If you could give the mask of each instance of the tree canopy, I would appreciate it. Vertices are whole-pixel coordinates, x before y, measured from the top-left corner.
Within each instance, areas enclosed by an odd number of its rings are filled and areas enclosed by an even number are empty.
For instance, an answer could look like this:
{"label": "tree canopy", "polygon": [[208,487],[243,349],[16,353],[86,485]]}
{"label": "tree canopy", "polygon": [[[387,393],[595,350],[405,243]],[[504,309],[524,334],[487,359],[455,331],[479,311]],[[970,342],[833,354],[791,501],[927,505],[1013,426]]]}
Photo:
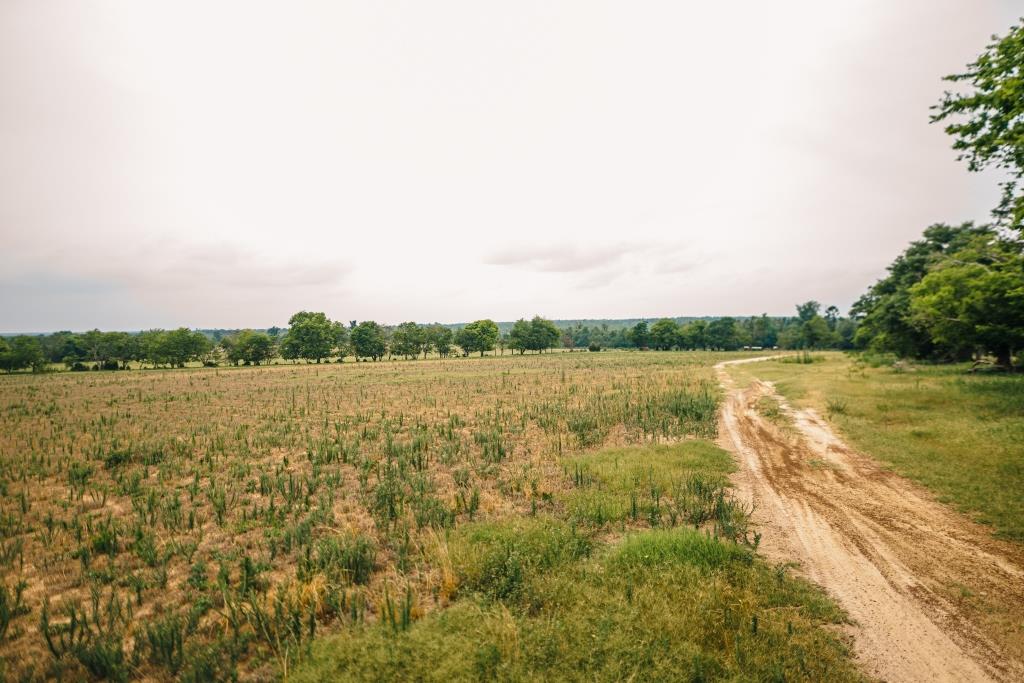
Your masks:
{"label": "tree canopy", "polygon": [[481,319],[468,324],[458,331],[455,336],[455,342],[467,355],[476,352],[483,356],[486,351],[490,351],[494,349],[500,334],[499,328],[495,322],[489,319]]}
{"label": "tree canopy", "polygon": [[22,369],[30,369],[34,372],[42,371],[45,366],[45,360],[40,342],[36,337],[22,335],[13,338],[10,342],[0,339],[0,369],[9,372]]}
{"label": "tree canopy", "polygon": [[246,329],[223,338],[221,342],[222,347],[228,360],[234,364],[242,362],[255,365],[268,361],[273,358],[277,351],[275,339],[265,332],[258,332],[250,329]]}
{"label": "tree canopy", "polygon": [[922,240],[914,241],[889,267],[888,276],[879,281],[854,305],[853,312],[861,318],[855,339],[859,346],[909,357],[954,360],[990,353],[1003,365],[1009,366],[1014,351],[1024,347],[1024,259],[1021,242],[991,227],[966,223],[959,226],[933,225],[926,230]]}
{"label": "tree canopy", "polygon": [[964,87],[958,91],[945,93],[935,110],[932,121],[945,123],[945,131],[954,138],[953,148],[960,152],[959,158],[967,161],[969,171],[980,171],[991,166],[1006,172],[1011,178],[1004,183],[1001,201],[993,212],[998,224],[1022,231],[1024,227],[1024,191],[1019,184],[1024,171],[1024,23],[1013,25],[1005,37],[993,36],[993,41],[975,61],[969,64],[965,72],[947,76],[946,80]]}
{"label": "tree canopy", "polygon": [[350,338],[354,354],[357,358],[370,358],[375,361],[379,361],[387,352],[387,338],[384,328],[375,321],[364,321],[359,323],[352,328]]}
{"label": "tree canopy", "polygon": [[528,350],[542,352],[556,346],[561,338],[561,332],[551,321],[536,315],[532,320],[528,321],[522,318],[515,322],[508,336],[508,346],[521,354]]}
{"label": "tree canopy", "polygon": [[332,356],[338,348],[344,346],[347,331],[340,323],[332,321],[322,312],[312,312],[302,311],[293,315],[289,321],[289,327],[281,344],[281,353],[284,358],[314,360],[318,363],[323,359]]}

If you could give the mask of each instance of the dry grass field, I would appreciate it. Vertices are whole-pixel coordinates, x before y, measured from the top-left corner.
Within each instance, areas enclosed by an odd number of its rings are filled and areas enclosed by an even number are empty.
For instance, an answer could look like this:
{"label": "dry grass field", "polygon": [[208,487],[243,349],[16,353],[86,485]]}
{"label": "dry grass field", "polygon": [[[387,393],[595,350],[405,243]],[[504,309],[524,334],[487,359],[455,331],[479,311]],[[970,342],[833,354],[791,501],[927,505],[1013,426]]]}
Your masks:
{"label": "dry grass field", "polygon": [[[707,566],[726,572],[715,581],[750,597],[741,614],[714,627],[750,634],[752,647],[778,649],[778,637],[804,639],[803,649],[760,661],[739,659],[735,634],[718,633],[719,643],[688,644],[699,672],[808,671],[809,653],[845,672],[843,646],[818,625],[843,619],[814,589],[770,569],[755,556],[756,536],[725,487],[731,460],[706,440],[715,434],[719,394],[710,366],[725,353],[602,353],[401,362],[8,376],[0,378],[0,672],[9,679],[82,678],[180,680],[286,678],[309,657],[313,639],[361,638],[371,660],[374,638],[412,638],[448,607],[465,616],[468,596],[492,618],[528,618],[520,608],[536,566],[499,558],[499,570],[486,563],[502,537],[555,539],[551,567],[562,566],[579,585],[606,571],[584,563],[622,564],[606,550],[638,530],[659,526],[668,553],[693,551],[678,539],[705,539],[721,557]],[[757,613],[761,598],[794,607],[785,619]],[[514,678],[543,676],[542,670],[517,669]],[[470,673],[479,662],[468,654],[465,665]],[[353,671],[373,671],[358,660]],[[322,647],[312,661],[325,661]]]}

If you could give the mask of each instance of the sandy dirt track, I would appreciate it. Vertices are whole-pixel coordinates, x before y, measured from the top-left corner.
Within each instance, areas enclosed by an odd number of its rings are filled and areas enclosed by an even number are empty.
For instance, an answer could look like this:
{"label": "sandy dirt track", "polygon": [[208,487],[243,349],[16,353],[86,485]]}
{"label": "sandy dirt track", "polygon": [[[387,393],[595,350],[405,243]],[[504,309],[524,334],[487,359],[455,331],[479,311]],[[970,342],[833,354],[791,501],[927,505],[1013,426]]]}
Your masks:
{"label": "sandy dirt track", "polygon": [[[735,454],[740,468],[735,481],[740,495],[755,506],[755,520],[763,533],[761,549],[773,561],[798,563],[801,573],[825,588],[850,614],[856,654],[867,674],[888,681],[1024,681],[1020,625],[1024,619],[1024,548],[993,538],[990,531],[936,501],[926,490],[880,466],[877,462],[845,445],[820,416],[809,410],[797,410],[778,399],[793,428],[780,427],[760,415],[754,406],[761,397],[775,394],[772,384],[757,380],[747,387],[738,386],[728,373],[727,365],[764,359],[720,363],[715,367],[726,394],[721,416],[720,444]],[[978,600],[957,599],[957,594],[978,596]],[[998,604],[997,611],[978,606]]]}

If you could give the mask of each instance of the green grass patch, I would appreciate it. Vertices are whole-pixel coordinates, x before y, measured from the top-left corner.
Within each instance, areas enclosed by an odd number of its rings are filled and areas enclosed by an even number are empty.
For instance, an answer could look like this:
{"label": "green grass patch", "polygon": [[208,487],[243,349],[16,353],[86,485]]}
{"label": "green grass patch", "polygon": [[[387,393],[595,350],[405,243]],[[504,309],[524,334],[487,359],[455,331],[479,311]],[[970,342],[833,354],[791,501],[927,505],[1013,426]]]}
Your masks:
{"label": "green grass patch", "polygon": [[[861,680],[842,641],[822,625],[840,623],[843,617],[818,590],[767,565],[746,548],[688,529],[644,531],[588,557],[569,558],[574,552],[555,551],[556,561],[529,574],[524,583],[528,600],[493,600],[480,595],[467,597],[399,632],[380,625],[358,627],[320,641],[292,680],[415,681],[500,680],[504,681],[825,680]],[[480,537],[468,535],[466,541],[492,547],[493,525]],[[539,541],[546,552],[566,544]],[[556,531],[552,538],[565,538],[564,531]]]}
{"label": "green grass patch", "polygon": [[[729,501],[726,475],[734,468],[729,455],[708,442],[686,441],[676,444],[605,450],[565,460],[577,488],[564,496],[566,519],[549,516],[464,524],[448,534],[446,545],[456,585],[454,603],[400,629],[389,623],[357,625],[315,643],[292,680],[411,681],[553,681],[862,680],[843,641],[828,625],[844,623],[844,616],[819,589],[758,558],[752,543],[734,542],[727,523],[745,525],[746,512],[735,507],[723,512],[723,501]],[[706,508],[694,526],[679,516],[678,526],[668,523],[670,509],[703,509],[694,500],[701,500]],[[613,542],[601,542],[607,514],[623,522],[624,536]],[[640,498],[642,513],[631,515],[631,501]],[[595,505],[607,512],[594,519]]]}
{"label": "green grass patch", "polygon": [[478,523],[466,525],[453,534],[448,543],[453,568],[458,582],[460,594],[475,593],[494,599],[512,599],[521,597],[527,584],[538,574],[590,554],[593,543],[573,526],[552,518],[541,517],[529,519],[517,519],[504,523]]}
{"label": "green grass patch", "polygon": [[727,474],[735,468],[731,456],[725,451],[706,441],[687,440],[674,444],[604,450],[570,459],[568,463],[576,488],[564,497],[569,518],[580,525],[601,527],[609,525],[663,527],[687,525],[697,528],[709,526],[717,533],[731,539],[757,543],[748,528],[746,510],[729,494]]}

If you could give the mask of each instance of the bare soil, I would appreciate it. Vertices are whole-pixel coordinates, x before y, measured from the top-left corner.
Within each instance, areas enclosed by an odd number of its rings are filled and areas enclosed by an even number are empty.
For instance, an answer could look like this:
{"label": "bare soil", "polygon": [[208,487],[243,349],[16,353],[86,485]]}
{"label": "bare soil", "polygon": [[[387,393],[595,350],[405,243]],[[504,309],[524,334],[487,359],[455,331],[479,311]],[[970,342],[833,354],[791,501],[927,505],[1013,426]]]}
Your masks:
{"label": "bare soil", "polygon": [[[773,385],[756,379],[749,387],[737,386],[725,366],[762,359],[722,362],[715,367],[726,394],[721,416],[720,444],[735,454],[740,468],[735,482],[740,495],[753,504],[762,533],[761,549],[775,562],[795,562],[806,577],[824,587],[851,616],[854,648],[867,674],[888,681],[1024,681],[1024,547],[994,538],[991,531],[938,502],[929,492],[846,445],[814,410],[796,410],[776,395]],[[793,428],[782,428],[758,413],[756,403],[764,396],[775,396]]]}

